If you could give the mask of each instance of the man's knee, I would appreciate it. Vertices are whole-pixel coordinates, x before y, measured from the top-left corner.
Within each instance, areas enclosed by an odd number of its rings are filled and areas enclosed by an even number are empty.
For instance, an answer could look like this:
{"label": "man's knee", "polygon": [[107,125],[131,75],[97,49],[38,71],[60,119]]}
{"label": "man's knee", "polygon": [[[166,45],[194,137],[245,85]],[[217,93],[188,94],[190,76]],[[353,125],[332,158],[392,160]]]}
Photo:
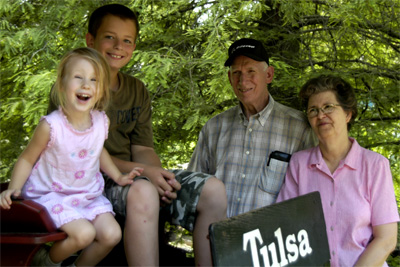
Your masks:
{"label": "man's knee", "polygon": [[202,190],[199,202],[199,205],[203,207],[204,208],[218,209],[220,211],[226,211],[227,205],[227,199],[225,187],[222,181],[221,181],[215,177],[210,177],[205,183]]}
{"label": "man's knee", "polygon": [[226,199],[226,193],[225,186],[222,181],[221,181],[215,177],[210,177],[205,183],[202,191],[202,195],[203,193],[206,195],[210,197],[219,197],[216,195],[219,195],[221,197]]}

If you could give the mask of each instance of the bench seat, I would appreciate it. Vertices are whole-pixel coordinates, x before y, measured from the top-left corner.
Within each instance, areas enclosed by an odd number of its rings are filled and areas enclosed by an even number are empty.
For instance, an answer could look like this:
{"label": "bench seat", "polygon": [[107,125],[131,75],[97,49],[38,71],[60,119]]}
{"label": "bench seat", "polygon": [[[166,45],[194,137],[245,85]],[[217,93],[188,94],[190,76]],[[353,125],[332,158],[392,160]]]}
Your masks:
{"label": "bench seat", "polygon": [[[47,211],[43,206],[31,200],[19,199],[13,200],[12,207],[8,210],[0,208],[1,231],[0,236],[1,253],[0,258],[0,266],[29,266],[35,254],[43,244],[56,241],[62,240],[68,237],[66,233],[58,230]],[[0,189],[5,189],[6,185],[2,184]]]}

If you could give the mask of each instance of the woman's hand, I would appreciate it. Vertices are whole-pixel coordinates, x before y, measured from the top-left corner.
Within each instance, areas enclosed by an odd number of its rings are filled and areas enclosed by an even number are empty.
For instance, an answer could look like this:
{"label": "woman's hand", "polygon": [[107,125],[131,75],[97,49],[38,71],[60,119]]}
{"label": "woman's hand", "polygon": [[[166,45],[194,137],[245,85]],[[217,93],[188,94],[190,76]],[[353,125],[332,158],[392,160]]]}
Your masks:
{"label": "woman's hand", "polygon": [[365,250],[360,257],[355,266],[382,266],[385,261],[390,254],[395,248],[397,241],[397,223],[390,223],[381,225],[373,226],[373,238]]}

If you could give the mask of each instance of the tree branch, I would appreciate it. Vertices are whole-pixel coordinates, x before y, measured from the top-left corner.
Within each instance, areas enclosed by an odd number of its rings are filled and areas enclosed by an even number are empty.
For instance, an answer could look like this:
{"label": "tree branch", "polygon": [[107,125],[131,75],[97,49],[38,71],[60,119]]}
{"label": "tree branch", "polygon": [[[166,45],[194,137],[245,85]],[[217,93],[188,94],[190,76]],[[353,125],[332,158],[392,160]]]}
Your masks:
{"label": "tree branch", "polygon": [[400,116],[397,116],[393,117],[386,117],[370,118],[366,118],[362,120],[364,121],[400,121]]}
{"label": "tree branch", "polygon": [[363,147],[368,149],[370,148],[375,147],[385,146],[394,145],[400,145],[400,140],[398,141],[382,142],[375,143],[366,145]]}
{"label": "tree branch", "polygon": [[374,29],[383,33],[384,33],[393,38],[400,39],[400,32],[398,31],[393,30],[392,28],[388,28],[383,25],[379,23],[374,23],[368,20],[365,20],[366,24],[367,27],[359,23],[360,28],[369,29]]}
{"label": "tree branch", "polygon": [[[386,77],[395,80],[400,80],[400,72],[397,72],[392,69],[389,69],[384,67],[373,65],[371,64],[358,59],[354,59],[350,60],[330,60],[315,62],[317,61],[312,61],[312,65],[308,60],[306,64],[306,65],[301,66],[304,68],[308,66],[317,65],[323,66],[323,67],[331,70],[332,68],[328,66],[328,64],[339,63],[359,63],[375,69],[379,70],[379,75],[383,77]],[[358,71],[361,72],[372,73],[372,71],[367,69],[362,69]],[[352,70],[353,72],[357,71],[357,69],[353,68]]]}

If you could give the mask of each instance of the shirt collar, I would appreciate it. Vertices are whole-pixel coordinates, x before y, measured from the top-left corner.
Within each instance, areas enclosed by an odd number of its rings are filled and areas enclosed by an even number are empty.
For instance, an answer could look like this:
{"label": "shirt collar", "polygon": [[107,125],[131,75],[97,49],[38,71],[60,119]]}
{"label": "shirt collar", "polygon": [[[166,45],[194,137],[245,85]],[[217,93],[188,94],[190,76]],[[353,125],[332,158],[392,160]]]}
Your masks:
{"label": "shirt collar", "polygon": [[349,153],[347,155],[344,160],[344,164],[348,166],[353,169],[356,169],[357,165],[357,159],[359,156],[360,146],[357,141],[353,138],[349,137],[350,142],[352,143],[351,146]]}
{"label": "shirt collar", "polygon": [[[343,161],[344,162],[339,165],[346,165],[352,169],[356,169],[357,163],[357,158],[359,154],[360,148],[360,147],[357,141],[353,138],[349,137],[349,139],[352,144],[350,149],[348,153]],[[319,166],[324,162],[321,151],[318,146],[317,146],[313,148],[310,159],[310,165],[314,165]]]}
{"label": "shirt collar", "polygon": [[[251,116],[251,118],[256,118],[259,123],[263,126],[265,125],[273,109],[275,102],[275,101],[271,95],[269,93],[269,101],[266,107],[258,113]],[[248,121],[243,111],[242,105],[243,104],[239,103],[238,107],[238,113],[242,121],[246,126],[248,122]]]}

